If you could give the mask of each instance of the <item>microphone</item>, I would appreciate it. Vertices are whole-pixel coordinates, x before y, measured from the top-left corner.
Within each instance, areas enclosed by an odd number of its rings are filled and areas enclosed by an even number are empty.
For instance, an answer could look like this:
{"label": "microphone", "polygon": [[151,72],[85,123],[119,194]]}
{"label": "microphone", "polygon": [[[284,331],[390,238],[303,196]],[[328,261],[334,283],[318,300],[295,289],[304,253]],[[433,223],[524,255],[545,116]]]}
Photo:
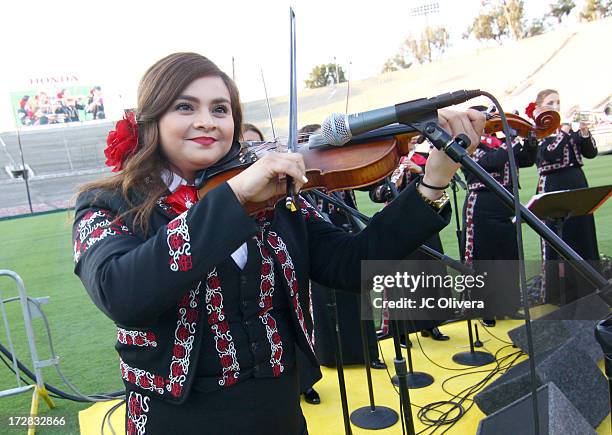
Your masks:
{"label": "microphone", "polygon": [[321,133],[309,137],[309,147],[314,148],[324,145],[342,146],[351,140],[353,136],[363,133],[394,123],[408,124],[420,121],[425,117],[430,116],[432,112],[438,109],[462,103],[480,95],[480,90],[462,90],[443,94],[430,98],[422,98],[379,109],[347,115],[333,113],[325,119],[321,126]]}

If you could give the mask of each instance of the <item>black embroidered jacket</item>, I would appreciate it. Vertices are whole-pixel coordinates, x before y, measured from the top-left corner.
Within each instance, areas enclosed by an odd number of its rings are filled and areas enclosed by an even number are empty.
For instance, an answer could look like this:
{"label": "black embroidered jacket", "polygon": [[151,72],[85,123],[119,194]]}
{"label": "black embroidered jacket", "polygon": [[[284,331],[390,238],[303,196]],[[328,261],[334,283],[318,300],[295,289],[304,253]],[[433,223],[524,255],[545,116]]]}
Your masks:
{"label": "black embroidered jacket", "polygon": [[[313,325],[310,307],[309,282],[310,278],[329,287],[349,290],[360,289],[360,260],[365,259],[402,259],[449,222],[450,206],[438,213],[423,201],[413,186],[406,189],[399,198],[373,217],[368,228],[356,235],[350,235],[322,219],[314,207],[302,201],[299,213],[292,213],[279,205],[270,216],[249,217],[226,183],[209,192],[203,199],[178,216],[160,200],[151,217],[149,234],[144,234],[136,228],[129,217],[121,221],[116,218],[129,207],[118,193],[87,192],[78,197],[73,231],[75,270],[93,301],[118,327],[117,344],[122,376],[128,390],[151,394],[169,401],[181,403],[186,399],[197,373],[215,377],[213,382],[220,388],[228,387],[239,381],[246,363],[239,358],[244,344],[236,343],[239,330],[232,331],[241,315],[256,321],[242,329],[247,335],[254,331],[264,345],[249,364],[261,366],[272,376],[280,376],[284,369],[283,341],[295,341],[316,365],[313,349]],[[247,313],[234,310],[241,291],[236,271],[228,267],[228,258],[246,241],[249,248],[246,269],[250,276],[258,276],[256,297]],[[291,330],[283,333],[281,325],[289,325]],[[284,309],[287,317],[278,314]]]}
{"label": "black embroidered jacket", "polygon": [[556,135],[547,137],[540,141],[539,146],[537,164],[539,175],[546,175],[564,168],[583,166],[582,157],[591,158],[595,158],[598,152],[595,141],[591,135],[585,139],[579,132],[573,132],[567,133],[560,130]]}
{"label": "black embroidered jacket", "polygon": [[[506,143],[504,142],[496,148],[481,142],[472,156],[473,159],[477,162],[498,182],[508,190],[512,189],[509,158]],[[537,146],[530,146],[527,140],[523,141],[517,137],[513,142],[513,149],[516,162],[519,168],[532,166],[535,163],[537,151]],[[469,191],[479,191],[488,189],[470,172],[462,169]],[[498,141],[497,138],[486,138],[482,140],[491,140]]]}

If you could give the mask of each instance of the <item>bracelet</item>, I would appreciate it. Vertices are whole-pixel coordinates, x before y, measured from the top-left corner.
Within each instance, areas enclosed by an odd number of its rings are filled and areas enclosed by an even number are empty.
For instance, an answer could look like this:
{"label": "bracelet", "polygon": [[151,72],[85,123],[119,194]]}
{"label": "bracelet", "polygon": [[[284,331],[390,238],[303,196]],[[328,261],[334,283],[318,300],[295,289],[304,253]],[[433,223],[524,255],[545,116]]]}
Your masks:
{"label": "bracelet", "polygon": [[422,177],[418,183],[430,189],[437,190],[444,190],[448,188],[449,186],[449,184],[446,185],[442,187],[429,185],[424,182],[423,179]]}
{"label": "bracelet", "polygon": [[447,193],[445,192],[444,191],[442,196],[436,200],[432,200],[426,197],[417,189],[416,190],[417,192],[423,201],[439,213],[449,201],[449,197]]}

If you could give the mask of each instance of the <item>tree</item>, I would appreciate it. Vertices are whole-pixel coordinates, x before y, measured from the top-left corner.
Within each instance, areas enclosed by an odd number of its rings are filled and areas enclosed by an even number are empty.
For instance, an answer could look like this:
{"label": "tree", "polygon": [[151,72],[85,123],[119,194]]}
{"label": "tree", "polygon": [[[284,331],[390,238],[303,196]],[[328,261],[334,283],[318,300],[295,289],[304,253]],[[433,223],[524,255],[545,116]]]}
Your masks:
{"label": "tree", "polygon": [[397,54],[387,60],[383,66],[382,72],[394,71],[407,68],[411,66],[413,62],[408,61],[410,58],[420,64],[430,62],[444,53],[449,46],[450,36],[447,30],[442,26],[433,28],[428,26],[424,30],[419,39],[410,36],[404,40]]}
{"label": "tree", "polygon": [[410,55],[420,64],[431,61],[445,52],[449,44],[449,32],[443,27],[432,28],[428,26],[423,32],[419,40],[412,37],[408,37],[401,46],[400,53],[404,56]]}
{"label": "tree", "polygon": [[502,0],[502,7],[507,26],[512,37],[515,41],[523,37],[524,17],[524,5],[522,0]]}
{"label": "tree", "polygon": [[526,30],[525,32],[525,36],[528,37],[536,36],[542,34],[546,32],[546,26],[543,19],[534,19]]}
{"label": "tree", "polygon": [[327,86],[338,83],[346,82],[345,74],[343,69],[338,63],[329,63],[315,66],[311,71],[309,79],[304,82],[308,88],[318,88]]}
{"label": "tree", "polygon": [[581,13],[580,14],[580,19],[584,21],[593,21],[605,17],[612,15],[612,1],[608,0],[587,0]]}
{"label": "tree", "polygon": [[468,38],[472,34],[479,40],[493,40],[500,42],[503,37],[510,37],[513,39],[521,39],[524,35],[524,5],[522,0],[482,0],[481,4],[483,12],[474,19],[472,25],[464,35],[464,38]]}
{"label": "tree", "polygon": [[396,71],[401,69],[405,69],[409,68],[412,64],[411,62],[407,62],[403,54],[399,53],[394,56],[388,59],[383,66],[382,71],[383,73],[388,72]]}
{"label": "tree", "polygon": [[556,18],[559,24],[561,24],[563,17],[569,15],[575,6],[574,0],[557,0],[557,2],[550,5],[550,9],[549,16]]}
{"label": "tree", "polygon": [[492,13],[482,13],[475,18],[471,28],[463,35],[467,39],[472,33],[477,40],[495,40],[499,42],[500,39],[503,35],[503,31],[496,25],[496,16]]}

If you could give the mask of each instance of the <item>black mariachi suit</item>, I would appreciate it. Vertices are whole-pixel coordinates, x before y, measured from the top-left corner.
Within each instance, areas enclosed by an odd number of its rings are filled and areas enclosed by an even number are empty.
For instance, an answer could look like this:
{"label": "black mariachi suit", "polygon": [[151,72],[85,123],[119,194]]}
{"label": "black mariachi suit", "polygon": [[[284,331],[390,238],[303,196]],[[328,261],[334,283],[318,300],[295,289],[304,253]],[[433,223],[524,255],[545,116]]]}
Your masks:
{"label": "black mariachi suit", "polygon": [[[597,155],[596,143],[592,136],[583,138],[579,132],[566,133],[560,130],[556,135],[550,136],[542,140],[539,144],[537,164],[539,176],[537,193],[549,192],[563,190],[585,188],[588,184],[582,168],[583,164],[582,157],[593,158]],[[583,258],[591,262],[595,267],[599,269],[599,255],[594,218],[591,214],[570,218],[565,221],[562,228],[562,238]],[[559,301],[558,254],[546,243],[542,243],[542,259],[550,262],[545,264],[543,270],[543,286],[542,297],[543,301],[555,303]],[[582,278],[570,267],[566,267],[566,282],[565,287],[568,292],[566,301],[569,302],[592,291],[593,287]],[[544,222],[556,232],[554,222],[548,220]]]}
{"label": "black mariachi suit", "polygon": [[[468,187],[468,194],[465,199],[463,211],[463,247],[465,263],[475,268],[478,274],[488,272],[487,285],[481,293],[476,289],[472,291],[472,296],[477,299],[484,298],[491,319],[495,314],[513,315],[520,308],[520,293],[518,285],[518,247],[516,237],[516,227],[512,220],[514,212],[506,206],[473,175],[467,171],[463,171]],[[502,185],[508,190],[512,191],[507,145],[503,142],[497,149],[481,142],[472,157],[478,163]],[[513,150],[518,167],[529,167],[535,163],[537,146],[515,139]],[[486,141],[498,140],[494,137],[482,139]]]}
{"label": "black mariachi suit", "polygon": [[[413,187],[405,190],[399,198],[374,217],[369,227],[357,235],[352,236],[322,220],[314,208],[302,202],[300,213],[292,213],[278,205],[272,217],[253,218],[247,215],[226,182],[210,192],[187,211],[177,216],[160,200],[150,219],[150,229],[147,235],[136,229],[130,217],[121,222],[116,218],[129,207],[119,193],[92,192],[81,195],[77,201],[74,229],[75,274],[79,275],[93,302],[118,325],[117,349],[128,402],[126,418],[127,433],[242,433],[289,434],[303,431],[291,350],[296,343],[313,363],[317,363],[312,344],[313,326],[310,305],[309,278],[331,287],[349,290],[360,289],[360,259],[385,259],[402,258],[448,222],[450,206],[438,213],[423,201]],[[231,254],[246,241],[250,242],[248,259],[243,276],[227,262]],[[422,223],[418,228],[405,224],[416,217]],[[255,396],[254,391],[267,395],[265,399]]]}

